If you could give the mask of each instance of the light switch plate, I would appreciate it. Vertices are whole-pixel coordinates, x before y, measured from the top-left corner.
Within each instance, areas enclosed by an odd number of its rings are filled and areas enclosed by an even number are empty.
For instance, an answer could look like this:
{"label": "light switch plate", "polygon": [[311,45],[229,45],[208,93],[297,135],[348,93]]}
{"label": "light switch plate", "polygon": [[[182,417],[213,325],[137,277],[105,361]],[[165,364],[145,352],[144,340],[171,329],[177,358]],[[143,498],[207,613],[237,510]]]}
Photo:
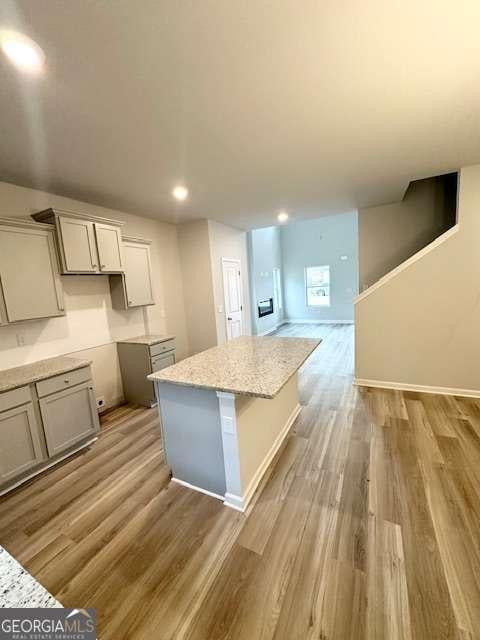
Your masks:
{"label": "light switch plate", "polygon": [[234,434],[235,432],[234,427],[234,423],[233,418],[227,416],[223,416],[222,418],[222,422],[223,432],[227,434]]}

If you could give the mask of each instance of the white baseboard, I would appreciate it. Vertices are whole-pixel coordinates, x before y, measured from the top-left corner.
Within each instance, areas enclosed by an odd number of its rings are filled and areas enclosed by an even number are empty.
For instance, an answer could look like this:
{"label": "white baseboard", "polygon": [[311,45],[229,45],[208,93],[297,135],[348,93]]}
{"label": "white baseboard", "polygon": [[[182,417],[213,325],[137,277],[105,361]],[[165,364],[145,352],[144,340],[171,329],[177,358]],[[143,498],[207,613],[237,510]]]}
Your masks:
{"label": "white baseboard", "polygon": [[354,324],[353,320],[336,320],[322,319],[318,319],[304,318],[306,319],[298,318],[287,318],[284,322],[288,324],[339,324],[352,325]]}
{"label": "white baseboard", "polygon": [[281,321],[283,322],[278,323],[273,327],[267,330],[256,334],[258,336],[265,336],[275,332],[276,331],[284,324],[285,324],[286,321]]}
{"label": "white baseboard", "polygon": [[241,512],[245,512],[246,506],[242,497],[226,492],[223,505]]}
{"label": "white baseboard", "polygon": [[253,496],[264,474],[271,463],[289,432],[294,422],[301,410],[301,405],[297,404],[290,415],[281,431],[273,443],[267,454],[255,473],[246,490],[242,497],[237,495],[226,493],[224,502],[225,506],[244,512]]}
{"label": "white baseboard", "polygon": [[416,392],[445,395],[453,395],[467,397],[480,398],[480,390],[430,386],[405,383],[355,378],[353,382],[355,385],[368,387]]}
{"label": "white baseboard", "polygon": [[224,501],[224,496],[209,491],[174,477],[172,476],[171,481],[198,492],[202,493],[219,500]]}

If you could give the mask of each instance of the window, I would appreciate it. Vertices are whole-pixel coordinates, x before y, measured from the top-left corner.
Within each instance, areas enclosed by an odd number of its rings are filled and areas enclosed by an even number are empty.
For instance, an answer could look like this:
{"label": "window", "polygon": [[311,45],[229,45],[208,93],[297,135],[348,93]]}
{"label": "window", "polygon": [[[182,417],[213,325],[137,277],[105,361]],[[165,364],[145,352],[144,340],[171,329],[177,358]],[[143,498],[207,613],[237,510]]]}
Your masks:
{"label": "window", "polygon": [[324,266],[313,266],[305,268],[306,296],[307,306],[312,307],[330,306],[330,268],[328,264]]}
{"label": "window", "polygon": [[281,274],[279,268],[273,268],[272,272],[273,274],[274,298],[276,305],[277,310],[281,310],[283,307],[283,301],[281,281]]}

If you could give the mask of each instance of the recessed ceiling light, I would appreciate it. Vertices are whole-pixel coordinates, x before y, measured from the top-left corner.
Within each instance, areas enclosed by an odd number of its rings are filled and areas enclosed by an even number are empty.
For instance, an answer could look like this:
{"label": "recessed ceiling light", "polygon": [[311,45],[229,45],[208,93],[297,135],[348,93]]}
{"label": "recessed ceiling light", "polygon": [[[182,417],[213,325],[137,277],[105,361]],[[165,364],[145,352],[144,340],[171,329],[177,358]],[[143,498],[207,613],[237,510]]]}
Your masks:
{"label": "recessed ceiling light", "polygon": [[287,212],[283,211],[278,214],[277,218],[280,223],[284,223],[288,220],[289,216]]}
{"label": "recessed ceiling light", "polygon": [[32,39],[25,35],[18,32],[7,30],[0,30],[0,46],[4,53],[15,66],[22,71],[30,73],[38,73],[43,70],[45,59],[45,55],[42,49]]}
{"label": "recessed ceiling light", "polygon": [[179,201],[184,201],[188,196],[188,190],[185,186],[179,185],[173,189],[172,193],[175,199]]}

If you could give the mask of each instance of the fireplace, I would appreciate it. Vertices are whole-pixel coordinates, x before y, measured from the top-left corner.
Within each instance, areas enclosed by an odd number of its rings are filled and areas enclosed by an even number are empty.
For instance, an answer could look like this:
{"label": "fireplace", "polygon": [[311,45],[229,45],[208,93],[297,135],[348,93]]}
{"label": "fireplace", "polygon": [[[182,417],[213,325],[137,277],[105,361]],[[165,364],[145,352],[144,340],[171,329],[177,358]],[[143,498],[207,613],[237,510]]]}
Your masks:
{"label": "fireplace", "polygon": [[273,305],[273,298],[268,298],[270,299],[263,300],[258,302],[258,318],[272,314],[274,312]]}

